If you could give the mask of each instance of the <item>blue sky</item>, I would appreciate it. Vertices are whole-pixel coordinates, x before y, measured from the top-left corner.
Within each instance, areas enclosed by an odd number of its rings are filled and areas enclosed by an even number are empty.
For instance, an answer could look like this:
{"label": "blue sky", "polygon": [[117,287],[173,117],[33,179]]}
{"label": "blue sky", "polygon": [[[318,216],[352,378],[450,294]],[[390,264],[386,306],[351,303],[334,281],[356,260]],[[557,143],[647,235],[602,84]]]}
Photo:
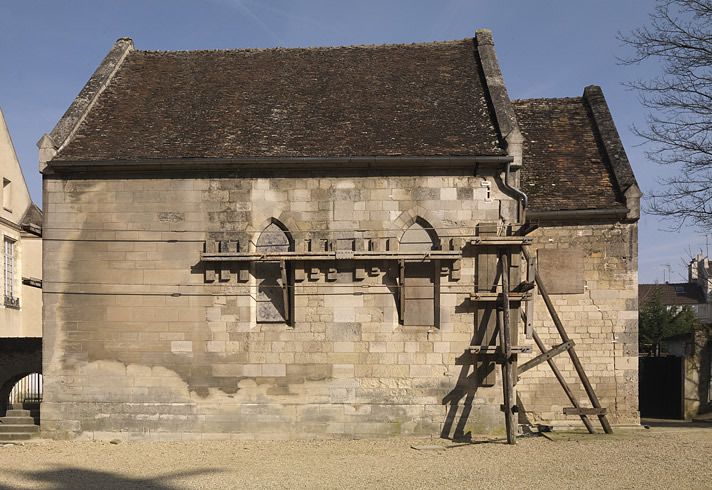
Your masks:
{"label": "blue sky", "polygon": [[[520,1],[458,0],[360,0],[356,1],[298,0],[75,0],[60,2],[55,0],[0,0],[0,102],[34,200],[41,201],[41,179],[38,173],[36,141],[56,123],[117,38],[130,36],[138,49],[163,50],[212,49],[252,47],[283,47],[414,42],[470,38],[478,27],[493,29],[498,57],[512,98],[579,96],[586,85],[595,84],[602,86],[643,192],[652,190],[663,170],[646,160],[640,140],[631,133],[630,126],[644,124],[644,113],[635,94],[622,87],[622,82],[654,75],[657,66],[621,67],[615,58],[626,53],[615,34],[645,24],[654,0],[599,0],[595,2],[579,0]],[[691,229],[668,233],[655,217],[645,216],[640,221],[640,282],[668,279],[666,263],[672,267],[672,281],[681,281],[686,274],[681,260],[705,248],[705,237]]]}

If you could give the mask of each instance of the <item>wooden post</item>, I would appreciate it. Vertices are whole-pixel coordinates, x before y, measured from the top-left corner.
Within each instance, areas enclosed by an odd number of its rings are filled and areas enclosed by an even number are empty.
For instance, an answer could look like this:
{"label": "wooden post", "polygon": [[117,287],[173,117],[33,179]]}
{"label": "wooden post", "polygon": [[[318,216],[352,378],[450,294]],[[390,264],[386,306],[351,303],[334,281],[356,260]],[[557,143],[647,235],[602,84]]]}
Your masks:
{"label": "wooden post", "polygon": [[[527,339],[531,339],[532,337],[534,313],[534,298],[532,297],[526,301],[525,308],[525,317],[524,321],[525,325],[525,334]],[[526,258],[527,266],[527,281],[531,283],[534,279],[536,270],[536,263],[535,258]]]}
{"label": "wooden post", "polygon": [[284,310],[286,323],[291,326],[291,307],[289,286],[287,266],[285,260],[280,260],[281,286],[282,290]]}
{"label": "wooden post", "polygon": [[399,273],[398,296],[398,302],[399,320],[400,324],[404,324],[405,300],[405,261],[402,259],[398,261],[399,267]]}
{"label": "wooden post", "polygon": [[[535,272],[535,280],[550,315],[562,340],[566,342],[570,340],[557,313],[540,276],[537,269]],[[593,407],[598,409],[602,408],[597,396],[574,349],[569,349],[568,353]],[[605,433],[609,434],[613,432],[605,414],[601,414],[598,416]],[[529,261],[530,255],[526,247],[522,247],[522,250]]]}
{"label": "wooden post", "polygon": [[503,407],[505,415],[505,424],[508,444],[516,444],[516,435],[515,426],[513,418],[513,392],[512,369],[512,357],[510,331],[509,278],[509,250],[504,250],[500,252],[500,260],[502,284],[502,306],[502,321],[499,328],[500,340],[500,348],[504,356],[502,364],[502,374],[503,396],[504,400]]}
{"label": "wooden post", "polygon": [[434,315],[433,324],[435,328],[440,328],[440,305],[441,283],[441,264],[440,260],[433,260],[433,311]]}

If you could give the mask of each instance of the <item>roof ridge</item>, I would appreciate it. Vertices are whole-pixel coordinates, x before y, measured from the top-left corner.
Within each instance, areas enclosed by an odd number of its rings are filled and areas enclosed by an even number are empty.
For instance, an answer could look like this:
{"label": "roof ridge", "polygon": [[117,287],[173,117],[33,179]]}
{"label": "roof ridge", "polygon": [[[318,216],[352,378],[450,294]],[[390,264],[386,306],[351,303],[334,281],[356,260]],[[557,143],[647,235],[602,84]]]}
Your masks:
{"label": "roof ridge", "polygon": [[134,50],[134,54],[194,54],[217,53],[242,52],[295,51],[326,51],[346,49],[364,49],[416,47],[415,46],[429,47],[441,45],[444,46],[449,46],[465,42],[471,42],[473,38],[464,38],[463,39],[432,41],[422,42],[400,43],[364,44],[353,44],[347,45],[325,46],[284,47],[280,46],[259,48],[260,47],[230,48],[204,49],[190,50]]}
{"label": "roof ridge", "polygon": [[567,97],[539,97],[531,98],[513,99],[512,102],[516,104],[518,103],[535,102],[543,101],[570,102],[583,102],[583,96],[569,96]]}

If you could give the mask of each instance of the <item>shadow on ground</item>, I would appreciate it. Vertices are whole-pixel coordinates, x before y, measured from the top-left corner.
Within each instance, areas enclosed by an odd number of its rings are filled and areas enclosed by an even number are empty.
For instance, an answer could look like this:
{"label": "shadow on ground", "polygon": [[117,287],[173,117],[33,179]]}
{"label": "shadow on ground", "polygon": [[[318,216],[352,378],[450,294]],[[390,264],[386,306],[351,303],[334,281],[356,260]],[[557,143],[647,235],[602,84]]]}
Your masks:
{"label": "shadow on ground", "polygon": [[[173,490],[178,487],[170,483],[177,480],[197,476],[220,472],[221,470],[213,469],[173,472],[149,478],[135,478],[114,473],[90,470],[83,468],[61,467],[55,469],[35,471],[6,471],[6,474],[11,474],[28,485],[46,487],[58,490],[85,489],[115,490],[120,489],[139,489]],[[0,490],[10,490],[18,487],[8,486],[4,483],[0,483]]]}

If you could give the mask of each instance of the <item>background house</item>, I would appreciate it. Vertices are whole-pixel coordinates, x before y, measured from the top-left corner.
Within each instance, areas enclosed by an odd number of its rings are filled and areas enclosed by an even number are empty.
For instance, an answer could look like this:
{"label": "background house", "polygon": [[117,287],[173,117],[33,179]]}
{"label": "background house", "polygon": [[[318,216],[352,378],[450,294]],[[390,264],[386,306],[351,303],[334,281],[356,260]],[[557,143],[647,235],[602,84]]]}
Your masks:
{"label": "background house", "polygon": [[41,236],[42,212],[31,200],[10,136],[4,117],[0,111],[0,178],[2,185],[0,192],[0,232],[2,268],[0,282],[0,416],[5,413],[10,392],[17,382],[26,376],[35,373],[23,386],[37,396],[42,389],[39,376],[41,372],[42,302],[41,282],[42,274],[42,241]]}
{"label": "background house", "polygon": [[694,331],[665,339],[665,351],[661,358],[640,357],[641,375],[640,379],[641,401],[641,416],[689,419],[712,410],[712,293],[710,281],[710,262],[708,258],[700,254],[690,260],[688,267],[688,281],[681,283],[639,284],[639,299],[641,306],[657,296],[663,304],[669,307],[687,307],[693,311],[699,322],[698,328]]}
{"label": "background house", "polygon": [[[119,39],[62,119],[39,143],[46,209],[44,261],[45,328],[43,430],[51,437],[226,437],[314,438],[415,434],[454,437],[502,430],[502,383],[487,353],[472,354],[471,347],[496,343],[497,307],[489,298],[501,288],[498,254],[477,245],[479,240],[530,232],[531,248],[597,392],[614,424],[637,424],[637,228],[639,192],[601,90],[592,85],[580,97],[510,101],[495,57],[491,32],[482,29],[474,39],[407,45],[296,49],[159,52],[135,50],[132,40]],[[570,403],[544,363],[524,373],[517,385],[522,422],[573,423],[562,411]],[[526,321],[535,327],[546,345],[560,344],[538,295]],[[512,286],[526,277],[527,264],[512,252]],[[518,305],[511,310],[519,344],[528,343]],[[577,377],[569,359],[556,358],[563,377],[575,385]]]}

